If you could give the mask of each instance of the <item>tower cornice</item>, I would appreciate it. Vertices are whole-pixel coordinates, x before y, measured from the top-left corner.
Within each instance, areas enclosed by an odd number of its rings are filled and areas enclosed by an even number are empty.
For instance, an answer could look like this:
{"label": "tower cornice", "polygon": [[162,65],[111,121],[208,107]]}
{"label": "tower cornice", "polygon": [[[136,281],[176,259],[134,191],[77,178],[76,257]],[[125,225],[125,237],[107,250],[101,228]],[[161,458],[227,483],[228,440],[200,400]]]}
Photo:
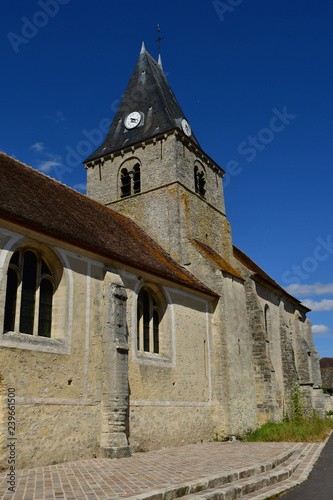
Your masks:
{"label": "tower cornice", "polygon": [[92,160],[84,162],[85,168],[90,168],[102,164],[106,161],[111,160],[119,156],[123,156],[131,152],[134,154],[137,150],[145,148],[148,144],[155,143],[162,140],[167,140],[167,137],[174,136],[181,141],[200,158],[204,161],[223,176],[225,172],[212,158],[203,151],[199,145],[186,136],[180,128],[173,128],[160,133],[159,133],[148,138],[144,141],[139,141],[126,147],[119,148],[109,153],[100,156]]}

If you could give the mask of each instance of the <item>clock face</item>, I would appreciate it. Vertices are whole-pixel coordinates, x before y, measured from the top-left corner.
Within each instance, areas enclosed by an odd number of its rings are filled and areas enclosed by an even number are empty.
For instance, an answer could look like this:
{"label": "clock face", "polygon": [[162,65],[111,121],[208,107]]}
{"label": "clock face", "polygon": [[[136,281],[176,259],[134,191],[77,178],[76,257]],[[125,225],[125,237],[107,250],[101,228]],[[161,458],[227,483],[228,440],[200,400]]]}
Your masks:
{"label": "clock face", "polygon": [[138,126],[141,120],[141,114],[137,111],[133,111],[127,116],[124,123],[126,128],[128,129],[132,129]]}
{"label": "clock face", "polygon": [[186,119],[182,119],[181,125],[184,132],[188,137],[190,137],[192,132],[189,124]]}

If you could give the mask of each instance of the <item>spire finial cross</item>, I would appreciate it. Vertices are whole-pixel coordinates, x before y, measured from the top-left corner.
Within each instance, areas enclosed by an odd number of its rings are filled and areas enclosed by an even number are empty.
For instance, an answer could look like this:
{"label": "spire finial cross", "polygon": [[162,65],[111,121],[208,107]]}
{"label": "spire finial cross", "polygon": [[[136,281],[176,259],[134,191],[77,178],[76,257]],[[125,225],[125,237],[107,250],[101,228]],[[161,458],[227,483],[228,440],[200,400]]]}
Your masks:
{"label": "spire finial cross", "polygon": [[160,54],[160,44],[161,40],[165,37],[160,37],[160,29],[159,24],[157,25],[158,29],[158,38],[154,41],[157,42],[158,42],[159,46],[159,56]]}

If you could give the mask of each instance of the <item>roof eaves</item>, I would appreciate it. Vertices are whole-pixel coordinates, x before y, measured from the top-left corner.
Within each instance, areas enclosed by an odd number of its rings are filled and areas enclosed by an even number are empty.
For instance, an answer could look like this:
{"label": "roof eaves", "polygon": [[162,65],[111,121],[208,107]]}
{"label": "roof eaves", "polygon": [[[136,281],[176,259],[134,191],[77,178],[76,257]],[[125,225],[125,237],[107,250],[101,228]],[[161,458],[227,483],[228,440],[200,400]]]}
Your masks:
{"label": "roof eaves", "polygon": [[234,256],[236,259],[253,273],[253,277],[256,281],[265,283],[276,292],[278,291],[280,296],[283,296],[287,298],[297,306],[297,307],[305,312],[310,312],[311,310],[300,302],[300,301],[291,295],[273,279],[249,257],[247,255],[234,245],[233,244]]}
{"label": "roof eaves", "polygon": [[278,296],[287,298],[289,300],[299,309],[306,313],[311,311],[311,309],[304,305],[298,299],[291,295],[287,292],[279,285],[276,283],[274,286],[273,281],[275,280],[268,280],[258,274],[254,272],[252,279],[253,279],[259,283],[263,284],[275,292]]}
{"label": "roof eaves", "polygon": [[[75,240],[75,238],[70,238],[60,234],[56,234],[53,232],[49,232],[43,227],[42,234],[48,237],[56,239],[64,243],[72,245],[80,249],[126,266],[136,270],[140,270],[152,275],[177,284],[212,297],[219,297],[216,293],[202,283],[198,279],[191,275],[185,279],[180,276],[176,277],[155,271],[154,269],[133,261],[127,257],[122,258],[103,251]],[[29,223],[19,222],[14,218],[1,215],[1,219],[32,231],[41,233],[41,228]],[[187,270],[183,270],[184,274],[190,274]]]}

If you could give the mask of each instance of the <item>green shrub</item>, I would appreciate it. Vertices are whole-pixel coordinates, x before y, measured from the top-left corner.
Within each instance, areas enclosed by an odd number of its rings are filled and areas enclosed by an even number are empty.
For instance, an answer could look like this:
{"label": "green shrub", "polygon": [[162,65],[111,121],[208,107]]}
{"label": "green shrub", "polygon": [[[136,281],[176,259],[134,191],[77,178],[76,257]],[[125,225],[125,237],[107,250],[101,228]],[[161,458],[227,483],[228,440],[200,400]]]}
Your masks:
{"label": "green shrub", "polygon": [[303,421],[305,417],[305,401],[301,394],[299,383],[295,383],[291,392],[290,393],[289,397],[290,415],[290,419],[292,422],[299,423]]}

